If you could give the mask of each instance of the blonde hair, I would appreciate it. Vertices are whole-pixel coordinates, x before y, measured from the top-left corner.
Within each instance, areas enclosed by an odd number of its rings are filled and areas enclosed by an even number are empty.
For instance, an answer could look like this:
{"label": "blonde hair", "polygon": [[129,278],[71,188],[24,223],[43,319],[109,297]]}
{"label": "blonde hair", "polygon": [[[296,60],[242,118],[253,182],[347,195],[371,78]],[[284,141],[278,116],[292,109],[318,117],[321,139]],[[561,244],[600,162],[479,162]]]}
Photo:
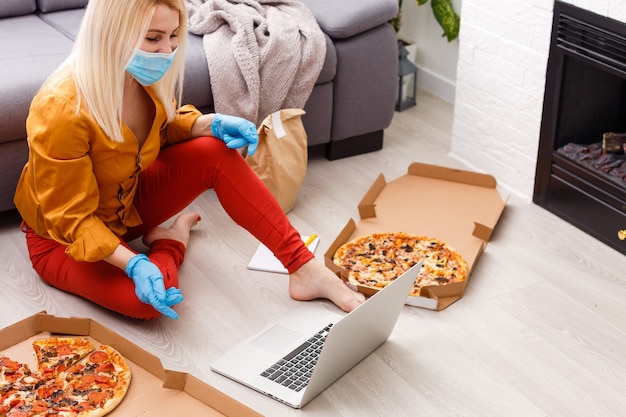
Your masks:
{"label": "blonde hair", "polygon": [[180,20],[177,51],[172,66],[162,79],[151,85],[166,111],[169,123],[174,119],[181,101],[184,72],[184,63],[187,32],[187,15],[184,0],[90,0],[86,8],[85,14],[76,40],[72,50],[65,62],[51,76],[46,83],[46,87],[51,88],[71,78],[75,80],[78,96],[78,112],[82,101],[92,116],[110,139],[115,142],[123,142],[121,125],[124,84],[126,69],[135,49],[139,47],[145,36],[157,5],[165,5],[179,12]]}

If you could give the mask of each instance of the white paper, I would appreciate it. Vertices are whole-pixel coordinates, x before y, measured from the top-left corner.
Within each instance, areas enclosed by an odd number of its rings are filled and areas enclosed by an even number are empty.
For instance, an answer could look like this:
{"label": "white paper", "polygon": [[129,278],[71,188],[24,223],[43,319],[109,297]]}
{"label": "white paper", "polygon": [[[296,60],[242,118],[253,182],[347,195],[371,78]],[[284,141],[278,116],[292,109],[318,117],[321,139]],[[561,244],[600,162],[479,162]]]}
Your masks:
{"label": "white paper", "polygon": [[[252,257],[248,265],[248,269],[270,272],[288,274],[288,272],[273,254],[264,244],[260,243]],[[309,250],[314,253],[319,241],[319,237],[316,237],[308,246]],[[306,242],[311,235],[301,235],[302,240]]]}

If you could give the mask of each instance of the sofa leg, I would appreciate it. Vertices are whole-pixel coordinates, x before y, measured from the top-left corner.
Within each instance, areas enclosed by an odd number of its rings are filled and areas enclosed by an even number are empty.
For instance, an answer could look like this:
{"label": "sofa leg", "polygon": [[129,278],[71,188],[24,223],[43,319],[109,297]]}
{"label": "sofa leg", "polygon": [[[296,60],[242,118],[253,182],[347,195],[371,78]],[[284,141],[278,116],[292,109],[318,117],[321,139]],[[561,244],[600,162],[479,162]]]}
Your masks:
{"label": "sofa leg", "polygon": [[382,149],[383,143],[383,130],[372,132],[366,134],[355,136],[338,141],[332,141],[326,144],[326,158],[329,160],[334,160],[370,152]]}

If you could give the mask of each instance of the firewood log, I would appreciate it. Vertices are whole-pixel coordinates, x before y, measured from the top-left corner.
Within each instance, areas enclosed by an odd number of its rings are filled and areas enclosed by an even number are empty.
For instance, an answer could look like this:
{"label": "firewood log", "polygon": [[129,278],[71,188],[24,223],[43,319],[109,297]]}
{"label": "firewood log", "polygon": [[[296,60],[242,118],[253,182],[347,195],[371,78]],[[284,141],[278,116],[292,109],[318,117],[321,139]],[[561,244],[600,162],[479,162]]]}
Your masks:
{"label": "firewood log", "polygon": [[603,134],[602,147],[603,153],[623,153],[626,142],[626,133],[620,133],[608,132]]}

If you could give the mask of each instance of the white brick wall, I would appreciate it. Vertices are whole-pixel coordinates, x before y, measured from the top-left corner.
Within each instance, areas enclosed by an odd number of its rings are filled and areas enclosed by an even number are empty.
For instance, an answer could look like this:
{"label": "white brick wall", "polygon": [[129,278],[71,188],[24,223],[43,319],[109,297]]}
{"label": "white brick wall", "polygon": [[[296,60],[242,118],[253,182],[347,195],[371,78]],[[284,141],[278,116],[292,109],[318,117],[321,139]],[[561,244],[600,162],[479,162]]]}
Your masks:
{"label": "white brick wall", "polygon": [[[545,77],[551,32],[554,0],[463,0],[461,15],[461,25],[451,155],[467,163],[476,170],[489,173],[495,176],[501,186],[514,193],[530,200],[532,197],[545,82]],[[571,4],[626,23],[626,0],[565,0]]]}

